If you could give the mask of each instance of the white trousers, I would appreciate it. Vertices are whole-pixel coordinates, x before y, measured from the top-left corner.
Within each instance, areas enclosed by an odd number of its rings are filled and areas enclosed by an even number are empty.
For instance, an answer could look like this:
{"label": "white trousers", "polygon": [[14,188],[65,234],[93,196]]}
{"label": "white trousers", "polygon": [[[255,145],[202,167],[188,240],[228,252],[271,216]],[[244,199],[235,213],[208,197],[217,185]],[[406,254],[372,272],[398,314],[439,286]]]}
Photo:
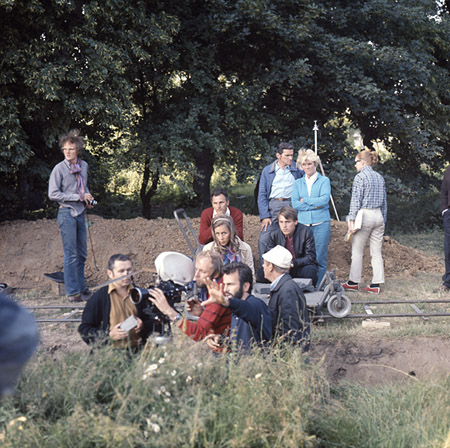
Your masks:
{"label": "white trousers", "polygon": [[361,229],[356,232],[352,237],[352,259],[350,271],[349,280],[356,283],[360,283],[363,263],[363,255],[367,240],[369,239],[372,269],[373,271],[372,284],[384,283],[384,268],[382,256],[382,244],[385,226],[381,211],[378,207],[377,209],[363,209]]}

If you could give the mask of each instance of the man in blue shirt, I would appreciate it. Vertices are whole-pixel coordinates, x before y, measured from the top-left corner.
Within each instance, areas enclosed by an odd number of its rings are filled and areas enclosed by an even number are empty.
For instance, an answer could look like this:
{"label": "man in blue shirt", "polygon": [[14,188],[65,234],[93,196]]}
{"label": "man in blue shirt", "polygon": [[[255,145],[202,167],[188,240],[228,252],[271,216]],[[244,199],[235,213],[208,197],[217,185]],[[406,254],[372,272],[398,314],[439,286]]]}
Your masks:
{"label": "man in blue shirt", "polygon": [[259,258],[260,264],[262,267],[262,255],[267,251],[267,245],[272,229],[278,227],[278,214],[281,208],[285,206],[291,206],[291,197],[295,180],[303,176],[304,172],[298,169],[293,159],[294,153],[294,147],[292,143],[283,142],[278,145],[276,153],[277,160],[264,168],[261,175],[258,194],[258,207],[261,223],[261,231],[258,242]]}
{"label": "man in blue shirt", "polygon": [[[206,282],[210,298],[203,305],[210,303],[217,303],[230,309],[232,313],[232,317],[230,335],[230,339],[233,347],[236,347],[240,351],[248,351],[253,344],[261,345],[265,342],[270,340],[272,336],[272,328],[270,312],[266,304],[260,299],[250,294],[253,284],[252,271],[245,263],[233,262],[224,266],[224,272],[222,280],[222,286],[213,280],[207,279]],[[213,335],[207,339],[208,346],[216,351],[221,348],[221,339],[220,335]]]}

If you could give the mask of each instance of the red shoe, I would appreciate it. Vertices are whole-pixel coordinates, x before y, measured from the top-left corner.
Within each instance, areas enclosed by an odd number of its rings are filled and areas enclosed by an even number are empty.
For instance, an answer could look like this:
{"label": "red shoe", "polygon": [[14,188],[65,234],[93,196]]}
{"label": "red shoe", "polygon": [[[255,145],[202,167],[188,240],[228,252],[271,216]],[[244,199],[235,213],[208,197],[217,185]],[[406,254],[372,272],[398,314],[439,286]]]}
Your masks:
{"label": "red shoe", "polygon": [[373,287],[369,286],[361,289],[363,290],[361,291],[368,293],[375,294],[379,294],[381,292],[381,288],[379,287]]}
{"label": "red shoe", "polygon": [[346,282],[344,283],[342,283],[342,287],[346,290],[353,291],[358,291],[359,289],[359,284],[351,285]]}

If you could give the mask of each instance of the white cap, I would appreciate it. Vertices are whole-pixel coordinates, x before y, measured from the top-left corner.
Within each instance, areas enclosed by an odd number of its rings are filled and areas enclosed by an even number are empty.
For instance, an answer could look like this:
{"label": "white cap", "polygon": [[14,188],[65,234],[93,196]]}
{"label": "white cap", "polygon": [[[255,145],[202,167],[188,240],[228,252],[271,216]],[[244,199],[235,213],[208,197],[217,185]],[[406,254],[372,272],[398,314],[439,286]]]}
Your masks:
{"label": "white cap", "polygon": [[166,281],[171,280],[175,283],[183,285],[186,285],[193,280],[195,271],[193,260],[185,255],[177,252],[161,252],[155,260],[155,266],[158,274],[162,281]]}
{"label": "white cap", "polygon": [[292,260],[292,255],[290,251],[281,245],[277,245],[277,246],[273,248],[266,253],[262,255],[262,258],[268,262],[273,264],[281,268],[290,268]]}

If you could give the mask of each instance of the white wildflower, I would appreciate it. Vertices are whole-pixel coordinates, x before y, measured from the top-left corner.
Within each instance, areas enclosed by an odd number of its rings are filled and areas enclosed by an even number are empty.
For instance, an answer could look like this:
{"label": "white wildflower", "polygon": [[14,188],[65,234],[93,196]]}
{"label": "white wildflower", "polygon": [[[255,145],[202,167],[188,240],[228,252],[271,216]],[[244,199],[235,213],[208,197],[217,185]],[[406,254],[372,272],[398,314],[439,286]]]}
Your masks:
{"label": "white wildflower", "polygon": [[151,420],[147,418],[146,420],[147,422],[148,428],[152,430],[153,432],[158,433],[160,432],[160,426],[156,423],[152,422]]}
{"label": "white wildflower", "polygon": [[171,373],[172,376],[175,376],[177,372],[176,370],[173,370]]}
{"label": "white wildflower", "polygon": [[255,379],[257,379],[261,377],[262,377],[262,373],[258,373],[255,375]]}
{"label": "white wildflower", "polygon": [[192,382],[192,377],[191,376],[187,376],[186,379],[186,383],[190,382],[191,380]]}

